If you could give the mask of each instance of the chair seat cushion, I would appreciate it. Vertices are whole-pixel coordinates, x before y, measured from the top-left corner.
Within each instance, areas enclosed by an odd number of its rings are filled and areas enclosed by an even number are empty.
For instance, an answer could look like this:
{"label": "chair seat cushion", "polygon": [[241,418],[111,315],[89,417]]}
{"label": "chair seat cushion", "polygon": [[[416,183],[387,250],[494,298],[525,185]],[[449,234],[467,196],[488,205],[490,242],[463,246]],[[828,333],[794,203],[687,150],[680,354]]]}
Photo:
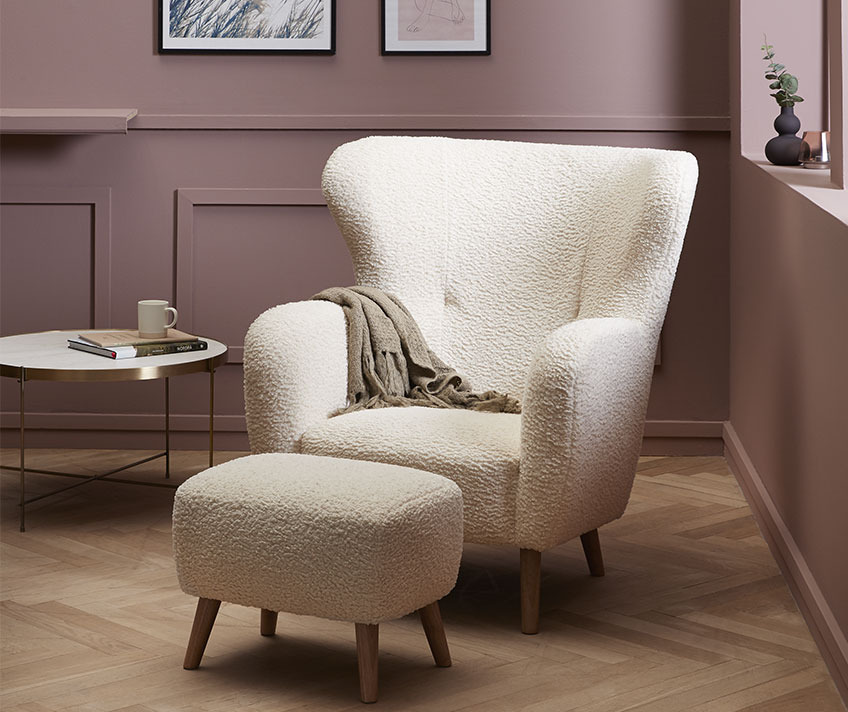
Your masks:
{"label": "chair seat cushion", "polygon": [[512,545],[515,541],[515,516],[520,454],[520,415],[466,410],[409,407],[362,410],[331,418],[306,431],[299,442],[299,450],[304,453],[382,462],[425,470],[449,478],[458,484],[463,493],[465,540],[496,545]]}
{"label": "chair seat cushion", "polygon": [[459,488],[448,479],[429,473],[385,464],[293,454],[262,454],[231,460],[192,477],[178,488],[174,506],[174,549],[178,576],[182,589],[191,595],[267,609],[370,624],[402,616],[444,597],[455,585],[462,549],[462,498]]}

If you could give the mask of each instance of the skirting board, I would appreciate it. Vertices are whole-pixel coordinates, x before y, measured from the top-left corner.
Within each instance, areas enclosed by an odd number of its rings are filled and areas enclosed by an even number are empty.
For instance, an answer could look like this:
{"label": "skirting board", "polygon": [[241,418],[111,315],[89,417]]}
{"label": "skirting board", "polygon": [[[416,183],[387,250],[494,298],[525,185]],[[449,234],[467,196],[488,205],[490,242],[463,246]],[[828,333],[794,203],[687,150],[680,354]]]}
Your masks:
{"label": "skirting board", "polygon": [[740,485],[763,535],[807,623],[838,689],[843,699],[848,703],[848,643],[793,537],[762,481],[733,426],[728,421],[723,428],[723,437],[727,462]]}
{"label": "skirting board", "polygon": [[[94,448],[117,449],[160,449],[164,444],[164,414],[74,413],[59,413],[27,412],[26,417],[26,446],[33,448]],[[204,449],[208,447],[209,413],[193,414],[172,414],[170,419],[171,447],[176,450],[189,449]],[[248,450],[244,415],[216,414],[214,419],[215,427],[215,450]],[[18,412],[0,412],[0,448],[19,448],[19,419]]]}
{"label": "skirting board", "polygon": [[[128,432],[132,431],[149,432],[162,430],[164,417],[160,414],[55,413],[35,413],[26,413],[26,423],[28,431],[40,431],[40,442],[48,440],[50,431],[56,432],[56,447],[73,447],[62,434],[71,431],[103,432],[118,431]],[[722,455],[722,421],[648,420],[645,427],[643,454],[674,456]],[[170,423],[172,432],[206,432],[208,427],[208,414],[175,414],[171,413]],[[0,441],[4,447],[17,447],[19,421],[17,412],[0,412]],[[244,415],[215,415],[215,432],[246,433]]]}
{"label": "skirting board", "polygon": [[[164,414],[112,413],[32,413],[26,412],[25,423],[27,430],[58,431],[160,431],[164,428]],[[170,428],[172,432],[191,431],[208,432],[209,418],[208,413],[194,414],[170,414]],[[215,432],[246,432],[245,416],[241,415],[214,414]],[[19,417],[18,412],[0,412],[0,426],[2,426],[4,438],[17,432],[19,425]]]}
{"label": "skirting board", "polygon": [[648,420],[645,425],[641,455],[646,456],[717,456],[723,454],[722,430],[723,421]]}

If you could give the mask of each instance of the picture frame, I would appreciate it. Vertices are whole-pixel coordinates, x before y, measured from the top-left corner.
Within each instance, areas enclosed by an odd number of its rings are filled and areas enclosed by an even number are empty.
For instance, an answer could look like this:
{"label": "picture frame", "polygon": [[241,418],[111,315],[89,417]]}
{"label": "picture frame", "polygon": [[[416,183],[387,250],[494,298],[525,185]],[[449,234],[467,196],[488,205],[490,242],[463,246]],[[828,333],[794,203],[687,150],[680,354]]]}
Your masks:
{"label": "picture frame", "polygon": [[336,0],[158,0],[158,52],[165,53],[216,54],[221,53],[256,54],[335,54]]}
{"label": "picture frame", "polygon": [[381,55],[491,55],[491,29],[490,0],[381,0],[382,5],[381,22]]}

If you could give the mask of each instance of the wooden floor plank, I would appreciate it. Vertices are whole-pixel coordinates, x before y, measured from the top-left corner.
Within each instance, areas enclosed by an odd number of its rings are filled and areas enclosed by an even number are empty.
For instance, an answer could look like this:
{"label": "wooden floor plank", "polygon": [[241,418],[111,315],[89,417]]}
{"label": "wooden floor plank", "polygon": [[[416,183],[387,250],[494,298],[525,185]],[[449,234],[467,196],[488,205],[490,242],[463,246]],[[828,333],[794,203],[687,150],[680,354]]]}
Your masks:
{"label": "wooden floor plank", "polygon": [[823,680],[810,686],[801,688],[761,702],[754,703],[743,708],[740,712],[842,712],[842,707],[834,700],[830,690],[829,681]]}
{"label": "wooden floor plank", "polygon": [[[456,587],[440,604],[454,667],[435,668],[417,617],[408,617],[380,625],[380,709],[384,712],[827,712],[844,710],[814,643],[722,457],[642,457],[626,516],[599,530],[608,574],[602,578],[589,577],[579,539],[545,553],[542,563],[541,633],[532,637],[519,633],[518,552],[467,545]],[[24,535],[17,531],[17,474],[3,472],[0,493],[0,561],[3,571],[0,599],[0,707],[11,712],[333,712],[360,710],[353,624],[281,613],[274,638],[259,635],[259,611],[224,603],[199,670],[185,671],[181,666],[196,601],[180,591],[173,565],[170,524],[173,491],[95,483],[33,505]],[[144,455],[138,451],[32,450],[27,457],[32,466],[94,473]],[[181,483],[206,466],[204,452],[179,452],[172,459],[173,482]],[[162,461],[139,466],[133,477],[162,479]],[[49,490],[57,481],[40,475],[27,482],[33,493]],[[14,464],[17,451],[2,451],[3,464]],[[217,453],[218,463],[243,453]]]}
{"label": "wooden floor plank", "polygon": [[800,635],[789,635],[773,630],[772,626],[763,619],[763,625],[755,625],[743,622],[736,618],[729,618],[705,612],[694,612],[682,615],[682,618],[720,630],[726,631],[746,637],[750,639],[759,640],[792,649],[801,650],[814,655],[818,652],[813,641]]}

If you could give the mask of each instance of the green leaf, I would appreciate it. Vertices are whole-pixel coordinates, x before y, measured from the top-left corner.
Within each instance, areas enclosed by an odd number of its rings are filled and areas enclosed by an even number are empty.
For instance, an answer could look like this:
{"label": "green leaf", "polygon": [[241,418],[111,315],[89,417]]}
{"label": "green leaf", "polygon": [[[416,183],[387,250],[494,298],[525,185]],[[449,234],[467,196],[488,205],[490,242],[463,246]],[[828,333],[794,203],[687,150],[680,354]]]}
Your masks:
{"label": "green leaf", "polygon": [[798,102],[802,102],[805,100],[801,97],[796,95],[791,97],[792,100],[797,103]]}
{"label": "green leaf", "polygon": [[771,80],[776,79],[778,78],[776,74],[771,73],[767,73],[766,75],[765,73],[765,78]]}
{"label": "green leaf", "polygon": [[784,65],[777,63],[773,65],[775,66],[774,67],[775,71],[779,71],[785,69],[785,65]]}
{"label": "green leaf", "polygon": [[777,81],[770,83],[768,88],[773,89],[782,89],[781,83]]}
{"label": "green leaf", "polygon": [[792,94],[797,90],[798,86],[798,82],[797,78],[790,74],[786,73],[781,76],[779,80],[780,87],[785,90],[788,94]]}

